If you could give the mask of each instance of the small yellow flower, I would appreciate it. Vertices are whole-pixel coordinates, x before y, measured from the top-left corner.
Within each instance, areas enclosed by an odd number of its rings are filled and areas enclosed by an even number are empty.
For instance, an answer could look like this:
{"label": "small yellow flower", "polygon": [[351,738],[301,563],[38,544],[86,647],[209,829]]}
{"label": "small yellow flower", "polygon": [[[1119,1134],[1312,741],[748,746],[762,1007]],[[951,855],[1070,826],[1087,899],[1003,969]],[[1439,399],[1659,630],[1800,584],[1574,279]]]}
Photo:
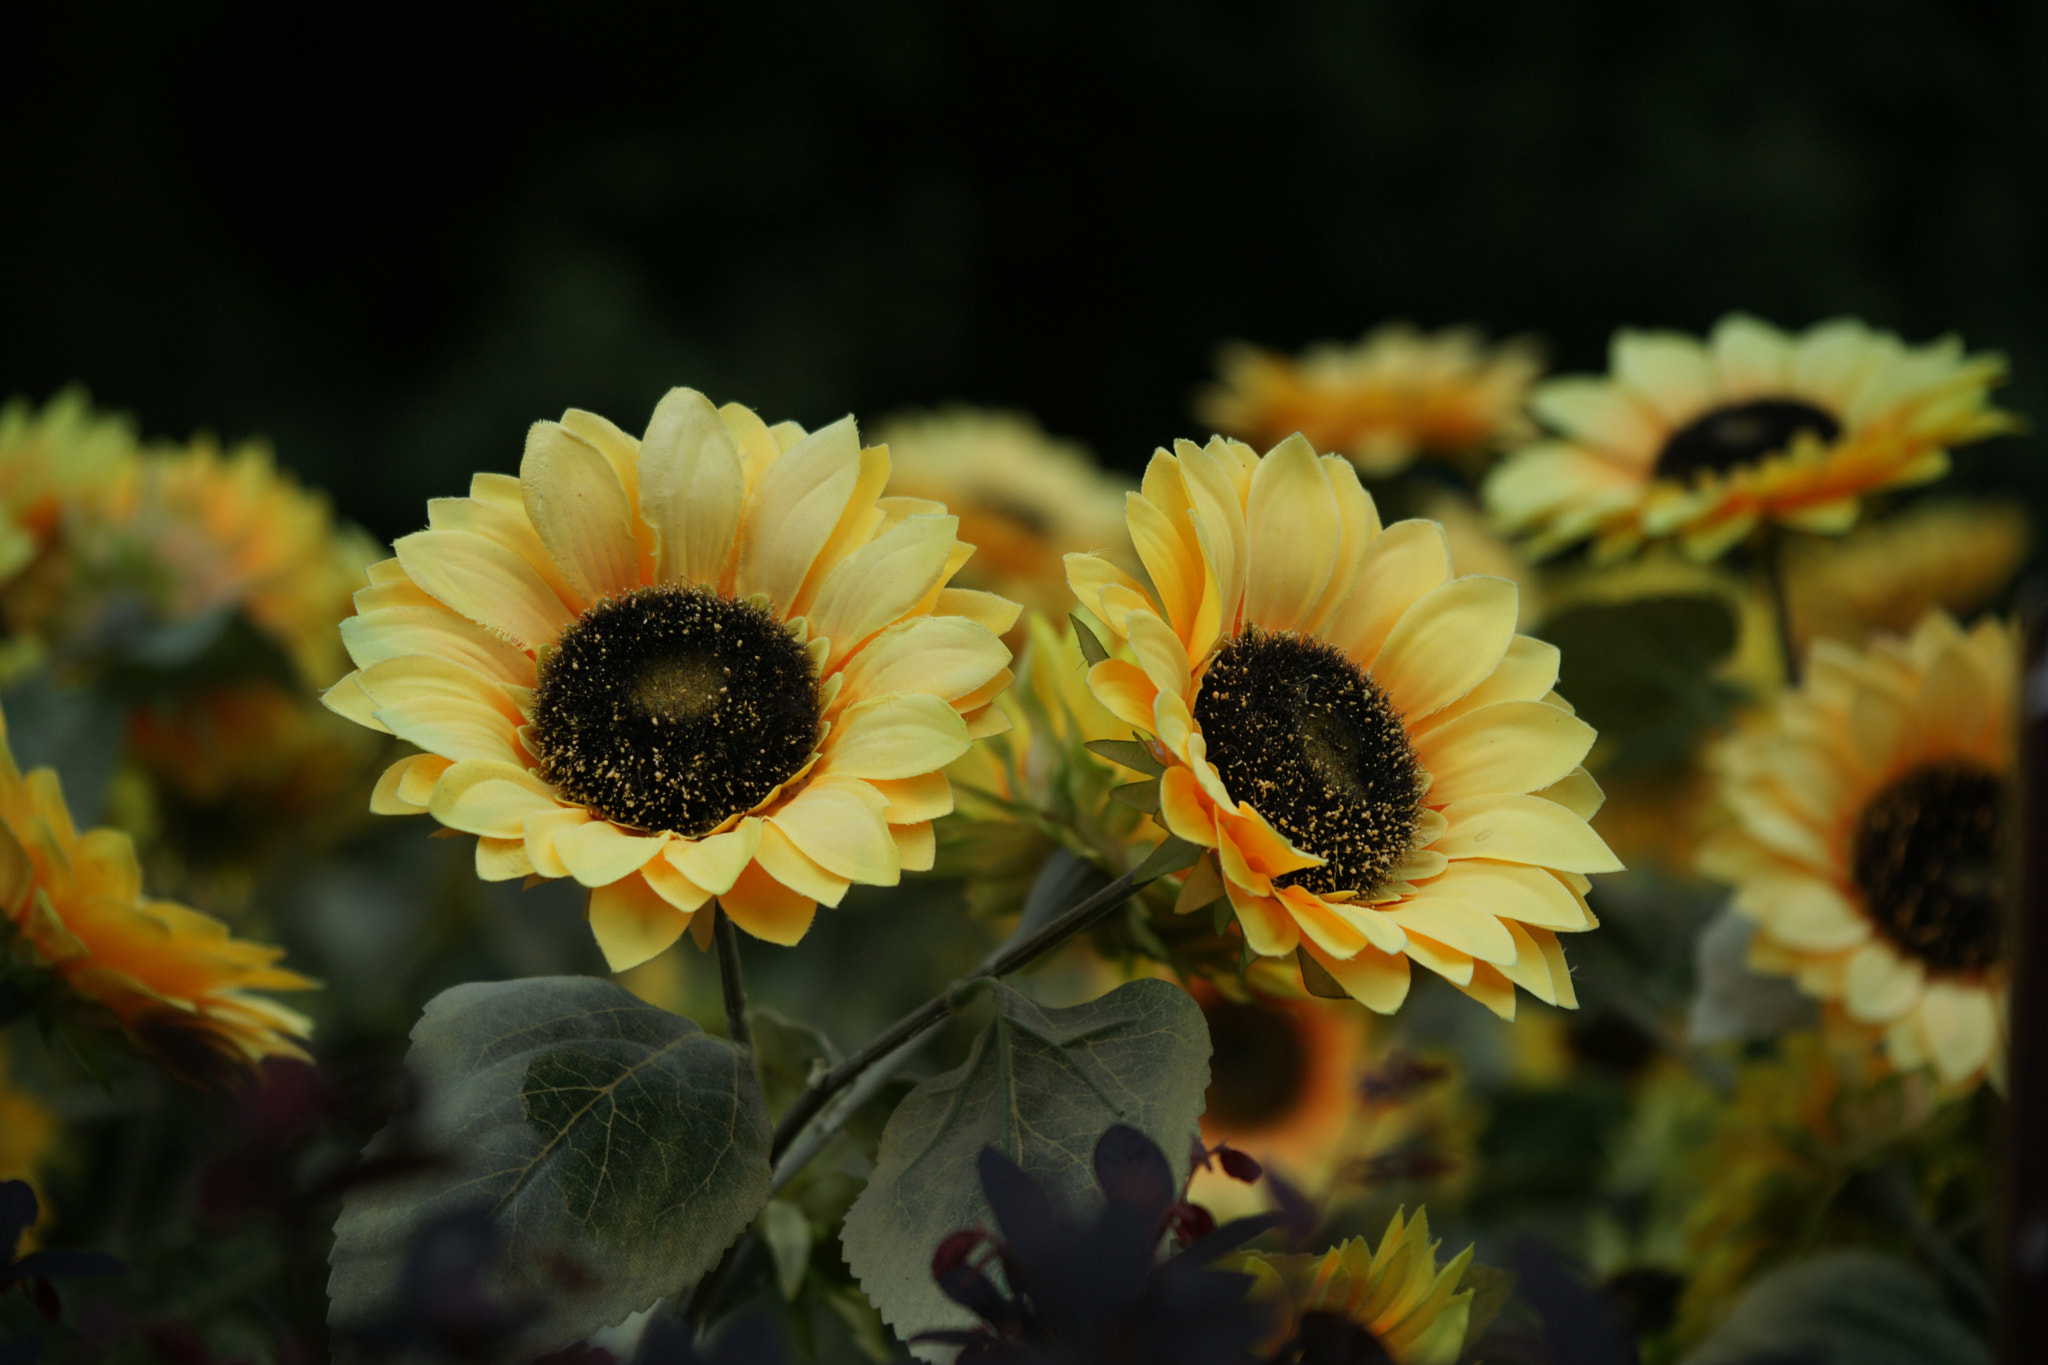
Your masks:
{"label": "small yellow flower", "polygon": [[1440,1268],[1435,1257],[1439,1243],[1430,1240],[1426,1211],[1420,1209],[1411,1221],[1397,1211],[1376,1250],[1365,1238],[1352,1238],[1320,1256],[1252,1253],[1240,1258],[1234,1267],[1255,1277],[1252,1295],[1277,1309],[1280,1325],[1267,1345],[1273,1350],[1293,1336],[1304,1313],[1318,1311],[1342,1314],[1368,1331],[1398,1365],[1454,1365],[1463,1350],[1474,1290],[1457,1288],[1473,1256],[1470,1247]]}
{"label": "small yellow flower", "polygon": [[974,551],[956,538],[957,519],[932,503],[882,497],[892,467],[886,447],[862,448],[851,417],[811,433],[675,388],[658,405],[643,440],[576,410],[530,431],[519,477],[476,475],[469,497],[429,503],[430,528],[396,541],[396,558],[374,566],[341,633],[358,667],[325,695],[333,710],[426,750],[389,768],[371,799],[380,814],[430,812],[447,827],[478,836],[477,873],[487,879],[572,877],[588,888],[591,929],[615,971],[646,961],[689,930],[708,943],[714,897],[740,929],[781,945],[801,940],[820,902],[836,905],[853,883],[889,885],[934,861],[933,820],[954,808],[945,766],[1010,722],[991,705],[1011,677],[1001,636],[1018,616],[1013,602],[947,584]]}
{"label": "small yellow flower", "polygon": [[1598,558],[1625,556],[1646,540],[1674,538],[1695,558],[1715,559],[1763,522],[1834,534],[1854,524],[1865,495],[1937,479],[1949,470],[1948,448],[2014,429],[2014,417],[1989,405],[1988,392],[2004,375],[2004,362],[1997,356],[1966,357],[1954,337],[1918,348],[1849,320],[1823,323],[1794,337],[1746,315],[1724,317],[1705,343],[1675,332],[1618,331],[1607,377],[1570,376],[1547,381],[1532,391],[1530,408],[1557,436],[1518,450],[1492,472],[1483,489],[1488,508],[1506,531],[1527,536],[1539,556],[1591,538]]}
{"label": "small yellow flower", "polygon": [[1530,434],[1522,409],[1529,385],[1543,369],[1537,347],[1524,339],[1489,348],[1478,332],[1462,328],[1424,334],[1403,323],[1379,327],[1355,345],[1320,344],[1294,360],[1244,344],[1226,348],[1218,360],[1221,382],[1199,397],[1196,416],[1215,429],[1264,447],[1299,431],[1316,449],[1341,452],[1369,477],[1390,477],[1424,454],[1471,464]]}
{"label": "small yellow flower", "polygon": [[1082,446],[1047,436],[1031,418],[1015,413],[953,406],[930,414],[904,414],[887,421],[877,433],[892,455],[891,493],[941,504],[960,520],[959,537],[976,547],[975,557],[959,570],[959,586],[987,590],[1058,617],[1070,609],[1062,558],[1069,552],[1112,551],[1121,562],[1131,559],[1121,511],[1128,484],[1102,472]]}
{"label": "small yellow flower", "polygon": [[2012,820],[2017,641],[2011,628],[1988,620],[1966,633],[1943,613],[1926,617],[1906,640],[1881,639],[1863,651],[1826,640],[1815,643],[1803,685],[1780,698],[1767,717],[1727,742],[1719,753],[1721,793],[1734,824],[1701,848],[1700,870],[1735,887],[1734,907],[1757,923],[1752,965],[1794,977],[1802,989],[1883,1036],[1890,1063],[1903,1071],[1930,1065],[1945,1085],[1968,1085],[1987,1075],[2002,1086],[2010,969],[2001,887]]}
{"label": "small yellow flower", "polygon": [[15,576],[59,533],[67,514],[94,491],[121,477],[135,459],[136,439],[132,424],[122,417],[95,413],[82,389],[61,391],[38,412],[19,397],[0,407],[0,582]]}
{"label": "small yellow flower", "polygon": [[1425,520],[1384,527],[1350,464],[1293,436],[1264,457],[1224,439],[1157,452],[1127,516],[1154,594],[1098,556],[1068,558],[1075,593],[1134,655],[1095,663],[1088,684],[1107,710],[1151,739],[1163,824],[1209,852],[1189,876],[1179,903],[1188,912],[1227,896],[1249,950],[1268,957],[1296,954],[1374,1010],[1391,1013],[1406,997],[1412,959],[1509,1018],[1517,984],[1550,1004],[1576,1001],[1556,933],[1594,928],[1584,875],[1620,867],[1587,822],[1602,796],[1580,764],[1596,736],[1553,691],[1560,659],[1555,647],[1515,633],[1519,597],[1512,581],[1452,575],[1443,528]]}
{"label": "small yellow flower", "polygon": [[269,1056],[306,1057],[298,1042],[310,1033],[309,1019],[253,991],[309,989],[315,983],[277,965],[284,950],[233,938],[226,925],[182,905],[143,897],[140,868],[129,836],[110,829],[75,830],[55,772],[44,767],[22,775],[6,745],[4,719],[0,719],[0,903],[14,931],[73,993],[106,1009],[138,1048],[171,1071],[198,1082],[219,1082]]}

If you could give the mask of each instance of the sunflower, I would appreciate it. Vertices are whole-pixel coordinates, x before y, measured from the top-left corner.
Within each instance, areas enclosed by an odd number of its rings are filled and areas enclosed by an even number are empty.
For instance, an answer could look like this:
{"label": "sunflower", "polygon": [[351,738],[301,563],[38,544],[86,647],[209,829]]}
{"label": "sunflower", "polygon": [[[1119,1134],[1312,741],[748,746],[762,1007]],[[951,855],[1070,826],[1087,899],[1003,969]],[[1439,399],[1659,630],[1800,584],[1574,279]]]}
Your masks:
{"label": "sunflower", "polygon": [[1514,583],[1486,576],[1452,578],[1443,529],[1425,520],[1384,527],[1350,465],[1293,436],[1264,456],[1222,438],[1157,453],[1128,512],[1132,534],[1157,596],[1098,556],[1069,557],[1071,586],[1136,659],[1105,658],[1090,669],[1090,689],[1116,717],[1150,737],[1161,819],[1171,832],[1206,849],[1178,898],[1186,911],[1227,897],[1247,949],[1264,957],[1301,953],[1302,968],[1382,1013],[1396,1009],[1407,995],[1411,958],[1509,1018],[1517,984],[1550,1004],[1576,1001],[1555,932],[1593,928],[1584,873],[1617,870],[1619,863],[1586,823],[1602,797],[1580,764],[1596,736],[1552,691],[1559,665],[1556,647],[1514,633],[1519,601]]}
{"label": "sunflower", "polygon": [[1280,1324],[1266,1347],[1276,1349],[1293,1336],[1304,1314],[1317,1311],[1341,1314],[1369,1332],[1397,1365],[1454,1365],[1461,1355],[1470,1321],[1474,1290],[1458,1288],[1472,1260],[1470,1247],[1440,1268],[1436,1260],[1439,1243],[1430,1239],[1426,1210],[1419,1210],[1412,1220],[1397,1210],[1376,1250],[1365,1238],[1353,1238],[1320,1255],[1248,1253],[1231,1267],[1254,1277],[1253,1297],[1275,1308]]}
{"label": "sunflower", "polygon": [[60,531],[66,514],[93,490],[122,475],[135,458],[136,438],[131,424],[123,418],[95,413],[84,391],[72,387],[57,394],[38,413],[22,398],[11,399],[0,411],[0,582],[12,577],[30,563]]}
{"label": "sunflower", "polygon": [[851,417],[808,434],[791,422],[771,428],[739,404],[716,409],[695,390],[674,389],[658,404],[643,440],[576,410],[530,431],[519,477],[478,474],[467,497],[429,503],[430,528],[396,541],[396,558],[374,566],[341,633],[358,667],[325,695],[335,711],[426,750],[391,766],[377,785],[371,809],[390,814],[430,812],[447,827],[477,836],[477,871],[485,879],[572,877],[590,889],[587,915],[614,970],[634,966],[671,946],[688,926],[707,944],[713,917],[695,913],[715,897],[738,927],[780,945],[799,941],[821,901],[836,906],[853,882],[888,885],[933,861],[932,820],[953,809],[945,765],[1009,722],[991,703],[1011,678],[1001,635],[1019,609],[992,594],[946,586],[974,550],[956,539],[957,520],[934,504],[881,497],[891,469],[886,447],[862,448]]}
{"label": "sunflower", "polygon": [[1988,390],[2004,376],[2004,361],[1993,355],[1967,357],[1954,337],[1917,348],[1849,319],[1822,323],[1794,337],[1751,317],[1734,313],[1717,324],[1705,344],[1678,333],[1619,330],[1612,343],[1609,377],[1565,376],[1535,387],[1531,411],[1558,434],[1513,454],[1492,472],[1481,491],[1503,529],[1530,537],[1532,551],[1545,555],[1590,537],[1597,558],[1622,557],[1644,541],[1673,537],[1695,558],[1715,559],[1764,521],[1833,535],[1855,523],[1863,495],[1937,479],[1950,468],[1947,448],[2015,428],[2012,415],[1988,406]]}
{"label": "sunflower", "polygon": [[1068,552],[1109,550],[1128,567],[1130,555],[1121,512],[1127,484],[1105,474],[1081,445],[1049,437],[1032,419],[1021,414],[956,406],[925,414],[901,414],[884,424],[878,435],[891,453],[891,493],[937,502],[960,519],[960,537],[977,548],[975,557],[959,571],[960,586],[989,590],[1053,615],[1064,615],[1069,605],[1062,560]]}
{"label": "sunflower", "polygon": [[1930,1065],[1941,1082],[1962,1087],[1985,1076],[2002,1085],[2010,970],[2001,881],[2011,831],[2014,767],[2011,732],[2017,684],[2017,641],[2011,628],[1990,620],[1965,633],[1945,614],[1933,613],[1904,640],[1885,638],[1860,651],[1824,639],[1814,645],[1803,685],[1782,697],[1768,716],[1727,742],[1718,755],[1722,796],[1734,822],[1702,847],[1698,865],[1707,875],[1735,885],[1734,907],[1757,924],[1752,965],[1794,977],[1804,991],[1839,1008],[1849,1021],[1881,1032],[1890,1063],[1903,1071]]}
{"label": "sunflower", "polygon": [[1469,464],[1530,435],[1522,410],[1527,389],[1543,368],[1537,346],[1523,338],[1490,348],[1478,332],[1458,327],[1426,335],[1403,323],[1377,328],[1354,345],[1319,344],[1295,360],[1242,343],[1224,349],[1217,361],[1221,382],[1197,397],[1196,415],[1217,430],[1265,446],[1298,431],[1317,448],[1344,453],[1369,477],[1390,477],[1424,453]]}
{"label": "sunflower", "polygon": [[140,867],[130,837],[111,829],[76,831],[55,772],[47,767],[22,775],[5,743],[5,718],[0,718],[0,902],[12,930],[73,994],[106,1010],[136,1047],[169,1070],[198,1082],[220,1082],[269,1056],[306,1057],[298,1042],[310,1033],[309,1019],[253,991],[309,989],[313,981],[276,965],[284,950],[233,938],[224,924],[182,905],[143,897]]}
{"label": "sunflower", "polygon": [[[1277,1169],[1290,1183],[1318,1199],[1332,1186],[1362,1104],[1358,1084],[1368,1056],[1371,1016],[1337,1002],[1250,994],[1239,1000],[1224,995],[1207,981],[1190,981],[1190,991],[1202,1008],[1212,1045],[1210,1079],[1200,1126],[1205,1143],[1224,1142]],[[1227,1216],[1250,1209],[1236,1207],[1246,1190],[1219,1172],[1196,1172],[1189,1196]]]}

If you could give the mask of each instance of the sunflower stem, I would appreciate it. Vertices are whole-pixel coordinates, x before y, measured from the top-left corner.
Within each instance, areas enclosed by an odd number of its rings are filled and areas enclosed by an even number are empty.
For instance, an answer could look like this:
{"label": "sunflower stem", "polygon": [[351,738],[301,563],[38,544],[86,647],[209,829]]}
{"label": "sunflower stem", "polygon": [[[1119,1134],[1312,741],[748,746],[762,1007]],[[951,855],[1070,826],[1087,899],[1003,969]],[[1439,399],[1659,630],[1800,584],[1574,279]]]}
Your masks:
{"label": "sunflower stem", "polygon": [[[812,1082],[792,1103],[776,1127],[771,1148],[771,1161],[779,1159],[831,1098],[881,1060],[948,1018],[959,987],[975,981],[998,978],[1023,968],[1098,922],[1123,904],[1138,887],[1160,875],[1149,862],[1129,872],[1068,908],[1036,931],[1008,945],[982,964],[976,971],[909,1013],[850,1057]],[[842,1124],[852,1113],[848,1106],[833,1116]]]}
{"label": "sunflower stem", "polygon": [[714,904],[714,933],[729,1040],[735,1044],[752,1049],[752,1036],[747,1014],[747,1000],[739,956],[736,929],[722,907]]}
{"label": "sunflower stem", "polygon": [[1784,559],[1786,533],[1775,523],[1766,525],[1763,534],[1763,564],[1772,600],[1773,614],[1786,685],[1797,688],[1801,680],[1801,664],[1793,641]]}

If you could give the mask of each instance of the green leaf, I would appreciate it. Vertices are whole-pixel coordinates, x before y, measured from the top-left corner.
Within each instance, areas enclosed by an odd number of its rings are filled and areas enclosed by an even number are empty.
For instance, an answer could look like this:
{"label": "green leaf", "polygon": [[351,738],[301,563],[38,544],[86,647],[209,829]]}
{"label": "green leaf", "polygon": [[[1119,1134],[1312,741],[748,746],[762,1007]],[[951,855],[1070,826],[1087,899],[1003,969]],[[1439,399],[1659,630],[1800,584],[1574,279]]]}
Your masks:
{"label": "green leaf", "polygon": [[509,1305],[532,1305],[541,1311],[505,1354],[521,1360],[561,1348],[697,1282],[763,1207],[770,1182],[768,1119],[749,1053],[598,978],[548,977],[457,986],[429,1002],[413,1033],[406,1064],[422,1095],[419,1112],[386,1128],[364,1153],[382,1156],[406,1140],[446,1159],[425,1175],[355,1187],[345,1196],[330,1260],[330,1322],[343,1329],[393,1312],[414,1233],[433,1220],[480,1207],[491,1214],[502,1237],[491,1288]]}
{"label": "green leaf", "polygon": [[1833,1365],[1990,1365],[1991,1355],[1984,1343],[1948,1310],[1937,1287],[1907,1266],[1866,1252],[1838,1252],[1786,1266],[1753,1283],[1711,1336],[1683,1360],[1683,1365],[1740,1365],[1766,1359],[1824,1362]]}
{"label": "green leaf", "polygon": [[1090,667],[1111,657],[1110,652],[1086,621],[1076,612],[1070,615],[1077,643],[1085,661]]}
{"label": "green leaf", "polygon": [[1651,765],[1679,761],[1688,755],[1701,732],[1726,717],[1731,704],[1730,690],[1710,675],[1735,644],[1737,623],[1729,603],[1720,596],[1702,594],[1652,597],[1565,609],[1543,623],[1541,634],[1561,649],[1560,691],[1600,735],[1602,751],[1615,763]]}
{"label": "green leaf", "polygon": [[1155,778],[1163,775],[1165,769],[1146,744],[1135,740],[1095,740],[1086,742],[1084,746],[1088,751],[1108,761]]}
{"label": "green leaf", "polygon": [[975,1163],[985,1145],[1001,1148],[1077,1213],[1100,1199],[1091,1167],[1094,1144],[1111,1123],[1127,1123],[1153,1138],[1183,1175],[1208,1084],[1209,1039],[1200,1008],[1171,982],[1133,981],[1088,1004],[1065,1009],[1044,1009],[1007,985],[994,986],[998,1010],[961,1067],[917,1085],[896,1110],[883,1134],[876,1172],[846,1218],[843,1239],[846,1260],[871,1301],[900,1335],[971,1324],[973,1318],[938,1291],[931,1274],[931,1256],[945,1236],[960,1229],[995,1224],[980,1187]]}
{"label": "green leaf", "polygon": [[1160,804],[1160,781],[1156,778],[1113,788],[1109,793],[1111,799],[1138,811],[1149,814],[1157,812]]}

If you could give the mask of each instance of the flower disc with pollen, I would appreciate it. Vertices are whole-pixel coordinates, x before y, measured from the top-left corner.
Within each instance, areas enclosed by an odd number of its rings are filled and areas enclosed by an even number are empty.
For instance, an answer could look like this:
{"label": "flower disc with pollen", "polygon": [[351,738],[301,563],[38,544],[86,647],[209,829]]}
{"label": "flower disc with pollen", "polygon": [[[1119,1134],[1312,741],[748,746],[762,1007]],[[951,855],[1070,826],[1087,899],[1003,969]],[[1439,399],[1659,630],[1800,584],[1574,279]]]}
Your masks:
{"label": "flower disc with pollen", "polygon": [[851,417],[810,433],[679,388],[665,396],[639,440],[587,412],[533,427],[517,478],[478,474],[467,497],[429,503],[430,528],[395,542],[396,558],[373,567],[341,634],[358,668],[325,695],[330,708],[423,750],[388,769],[371,802],[381,814],[429,812],[448,827],[478,836],[477,869],[483,878],[570,877],[590,889],[588,921],[615,971],[645,962],[688,930],[708,944],[713,898],[738,927],[777,944],[800,940],[820,903],[836,905],[853,883],[890,885],[933,862],[932,820],[953,808],[945,769],[977,738],[1009,728],[992,703],[1011,678],[1002,639],[1018,609],[995,595],[949,586],[973,548],[957,540],[958,520],[932,502],[883,496],[891,468],[886,447],[862,447]]}
{"label": "flower disc with pollen", "polygon": [[1518,590],[1508,579],[1452,575],[1443,527],[1422,519],[1383,527],[1351,464],[1291,437],[1263,457],[1224,439],[1157,452],[1126,514],[1152,592],[1099,556],[1069,556],[1070,584],[1126,651],[1092,666],[1088,685],[1106,710],[1153,741],[1161,820],[1172,833],[1209,851],[1189,875],[1177,907],[1188,912],[1226,897],[1249,952],[1270,957],[1300,955],[1303,972],[1385,1013],[1406,998],[1411,961],[1429,968],[1503,1015],[1512,1015],[1517,985],[1550,1003],[1576,1003],[1556,933],[1593,928],[1585,874],[1620,866],[1587,823],[1602,795],[1580,765],[1595,735],[1555,693],[1558,650],[1516,633]]}
{"label": "flower disc with pollen", "polygon": [[1967,633],[1939,612],[1928,615],[1906,640],[1881,638],[1865,651],[1824,640],[1814,645],[1805,683],[1779,700],[1771,716],[1724,744],[1717,756],[1723,794],[1736,822],[1701,849],[1700,870],[1735,885],[1734,907],[1757,924],[1751,964],[1794,977],[1804,991],[1836,1006],[1835,1021],[1882,1037],[1889,1060],[1901,1070],[1928,1066],[1950,1084],[2002,1083],[2010,969],[2004,870],[2013,825],[2009,804],[2013,761],[2009,730],[2017,687],[2017,640],[2009,627],[1986,621]]}
{"label": "flower disc with pollen", "polygon": [[1386,694],[1364,671],[1332,645],[1298,636],[1249,633],[1227,646],[1211,664],[1195,701],[1194,716],[1208,740],[1209,755],[1228,790],[1254,803],[1283,834],[1325,862],[1275,880],[1319,894],[1374,892],[1408,852],[1420,823],[1422,791],[1415,752]]}
{"label": "flower disc with pollen", "polygon": [[817,743],[821,709],[813,664],[800,642],[763,609],[704,590],[660,585],[598,604],[568,629],[540,667],[532,730],[543,777],[594,812],[621,824],[700,837],[748,811],[801,769]]}
{"label": "flower disc with pollen", "polygon": [[2004,375],[1998,356],[1965,357],[1954,337],[1920,347],[1846,319],[1818,325],[1794,337],[1749,316],[1729,315],[1702,342],[1678,333],[1620,330],[1613,340],[1607,377],[1566,376],[1541,383],[1530,393],[1529,408],[1555,435],[1516,451],[1493,470],[1481,491],[1501,528],[1528,537],[1532,550],[1544,555],[1592,538],[1596,556],[1626,555],[1646,540],[1673,537],[1695,558],[1715,559],[1764,521],[1826,533],[1844,532],[1856,521],[1864,495],[1930,481],[1948,471],[1948,448],[2014,428],[2014,418],[1990,406],[1988,392]]}

